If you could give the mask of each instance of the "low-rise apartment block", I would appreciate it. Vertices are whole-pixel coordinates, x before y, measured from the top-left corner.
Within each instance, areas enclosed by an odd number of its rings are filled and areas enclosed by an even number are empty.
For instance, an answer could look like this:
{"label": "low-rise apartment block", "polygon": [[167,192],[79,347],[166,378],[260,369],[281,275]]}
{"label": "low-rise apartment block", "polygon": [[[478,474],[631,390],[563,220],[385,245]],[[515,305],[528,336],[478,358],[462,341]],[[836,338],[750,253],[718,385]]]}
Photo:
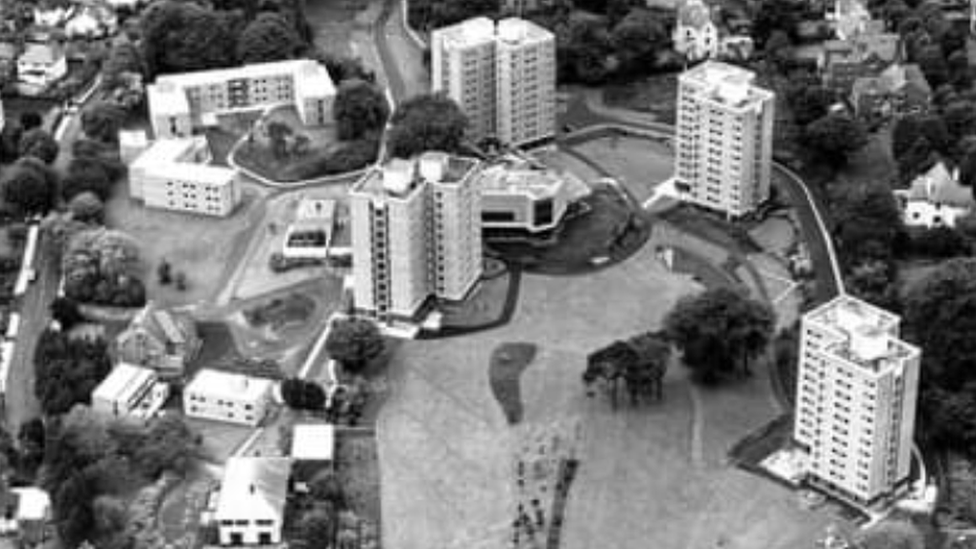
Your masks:
{"label": "low-rise apartment block", "polygon": [[469,120],[468,136],[475,140],[493,136],[505,143],[517,146],[526,145],[553,138],[555,134],[556,99],[555,94],[556,73],[555,38],[551,32],[529,21],[516,18],[504,19],[496,23],[484,16],[433,31],[431,38],[432,68],[432,90],[444,92],[459,105]]}
{"label": "low-rise apartment block", "polygon": [[164,405],[170,393],[168,384],[160,381],[156,372],[151,369],[120,362],[94,390],[91,398],[93,410],[114,417],[128,417],[145,420],[154,416]]}
{"label": "low-rise apartment block", "polygon": [[260,423],[269,411],[274,384],[272,380],[211,369],[204,369],[199,371],[190,383],[184,389],[183,401],[184,413],[190,417],[254,426]]}
{"label": "low-rise apartment block", "polygon": [[899,317],[848,295],[842,295],[804,315],[802,321],[794,436],[795,441],[807,454],[807,479],[812,485],[859,505],[870,505],[898,494],[908,483],[915,416],[920,357],[919,349],[899,339]]}
{"label": "low-rise apartment block", "polygon": [[209,164],[212,159],[206,138],[201,135],[187,138],[159,139],[147,147],[129,167],[129,188],[131,197],[142,201],[148,207],[221,217],[231,214],[241,199],[237,170]]}
{"label": "low-rise apartment block", "polygon": [[355,308],[381,320],[414,319],[429,299],[462,300],[481,277],[482,253],[479,196],[474,180],[479,163],[474,159],[429,151],[411,160],[395,159],[367,173],[352,189],[350,197]]}
{"label": "low-rise apartment block", "polygon": [[678,107],[675,146],[675,188],[683,200],[736,217],[747,214],[768,198],[771,173],[774,108],[774,93],[754,85],[755,73],[723,62],[708,61],[680,74],[678,81]]}
{"label": "low-rise apartment block", "polygon": [[303,59],[247,65],[240,67],[164,75],[146,88],[151,121],[155,137],[188,137],[194,128],[211,124],[213,115],[267,108],[285,105],[294,105],[305,125],[323,125],[331,121],[332,104],[335,96],[335,88],[326,68],[314,60]]}
{"label": "low-rise apartment block", "polygon": [[846,97],[851,93],[854,82],[860,78],[880,76],[884,70],[900,59],[900,36],[894,33],[867,33],[858,35],[848,40],[832,40],[824,43],[822,52],[818,57],[818,68],[820,69],[824,85],[839,94]]}

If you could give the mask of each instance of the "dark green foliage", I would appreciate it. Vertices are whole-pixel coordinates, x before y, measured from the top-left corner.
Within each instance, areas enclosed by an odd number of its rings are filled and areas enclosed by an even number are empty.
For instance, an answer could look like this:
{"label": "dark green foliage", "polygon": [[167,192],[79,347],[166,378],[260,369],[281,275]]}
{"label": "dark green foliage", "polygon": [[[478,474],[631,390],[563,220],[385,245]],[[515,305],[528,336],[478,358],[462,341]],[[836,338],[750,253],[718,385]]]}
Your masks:
{"label": "dark green foliage", "polygon": [[238,61],[243,64],[260,63],[292,59],[298,58],[305,48],[305,44],[292,25],[281,15],[274,13],[262,12],[244,28],[237,41],[236,49]]}
{"label": "dark green foliage", "polygon": [[753,17],[752,38],[758,48],[765,48],[766,42],[776,31],[781,31],[791,40],[795,40],[797,36],[797,28],[802,15],[802,5],[798,2],[790,2],[782,0],[763,0],[756,5]]}
{"label": "dark green foliage", "polygon": [[104,210],[104,204],[98,196],[91,192],[84,192],[74,196],[70,201],[68,205],[68,209],[73,219],[86,223],[95,224],[101,224],[103,220]]}
{"label": "dark green foliage", "polygon": [[365,67],[360,59],[356,58],[334,56],[326,53],[321,53],[317,56],[323,64],[325,64],[330,76],[336,84],[340,84],[346,81],[355,79],[375,83],[375,74],[367,69]]}
{"label": "dark green foliage", "polygon": [[389,105],[383,92],[376,86],[361,80],[347,80],[340,85],[333,106],[333,117],[336,123],[338,138],[344,141],[360,139],[369,133],[377,133],[382,130],[389,116]]}
{"label": "dark green foliage", "polygon": [[921,256],[933,258],[948,258],[966,254],[969,250],[969,244],[965,237],[953,228],[943,226],[934,228],[921,230],[912,235],[911,246],[913,253]]}
{"label": "dark green foliage", "polygon": [[57,142],[50,133],[41,128],[35,128],[24,133],[21,137],[19,145],[19,149],[21,157],[28,156],[32,156],[41,160],[46,164],[50,165],[56,160],[60,149]]}
{"label": "dark green foliage", "polygon": [[802,128],[828,114],[829,107],[836,102],[836,96],[834,92],[822,85],[818,76],[805,71],[794,71],[790,76],[787,92],[787,98],[793,117],[793,121]]}
{"label": "dark green foliage", "polygon": [[444,94],[427,94],[413,97],[407,100],[398,107],[392,116],[387,145],[391,156],[402,158],[409,158],[426,151],[434,151],[456,152],[460,147],[467,124],[467,119],[457,104]]}
{"label": "dark green foliage", "polygon": [[84,193],[91,193],[104,202],[110,198],[115,183],[121,176],[124,170],[124,166],[116,160],[107,159],[100,156],[89,156],[75,156],[68,165],[62,187],[62,195],[64,199],[70,201],[75,197]]}
{"label": "dark green foliage", "polygon": [[236,61],[235,45],[244,23],[242,15],[234,12],[214,11],[193,2],[179,2],[171,0],[152,3],[143,13],[141,20],[143,54],[149,77],[165,73],[212,69],[233,66]]}
{"label": "dark green foliage", "polygon": [[137,246],[131,237],[121,232],[96,228],[81,231],[71,237],[62,255],[62,267],[65,283],[65,296],[83,303],[133,307],[144,305],[146,296],[144,286],[141,280],[141,265]]}
{"label": "dark green foliage", "polygon": [[88,107],[81,113],[81,126],[86,136],[104,143],[113,143],[117,142],[119,130],[125,120],[126,114],[124,109],[112,103],[102,101]]}
{"label": "dark green foliage", "polygon": [[670,39],[667,29],[661,19],[648,9],[632,9],[613,27],[609,38],[619,64],[617,71],[623,73],[631,72],[638,73],[646,71],[648,66],[654,66],[656,53],[668,47]]}
{"label": "dark green foliage", "polygon": [[410,25],[429,30],[453,24],[476,16],[485,15],[491,16],[497,14],[501,7],[501,0],[419,0],[410,3]]}
{"label": "dark green foliage", "polygon": [[369,362],[380,355],[384,348],[384,341],[376,324],[370,320],[358,318],[348,318],[335,321],[331,328],[325,344],[326,352],[334,359],[341,363],[344,368],[351,373],[359,373]]}
{"label": "dark green foliage", "polygon": [[56,175],[52,169],[37,158],[29,156],[19,160],[5,172],[3,177],[0,181],[4,202],[12,206],[22,214],[45,213],[53,207],[58,183]]}
{"label": "dark green foliage", "polygon": [[84,318],[77,303],[72,299],[65,297],[56,297],[50,307],[52,318],[60,324],[62,330],[67,331],[84,320]]}
{"label": "dark green foliage", "polygon": [[846,114],[832,113],[824,116],[807,125],[804,129],[802,138],[805,145],[814,155],[834,168],[840,168],[847,164],[851,156],[867,144],[867,134],[860,122]]}
{"label": "dark green foliage", "polygon": [[145,68],[142,54],[137,45],[130,41],[126,40],[114,43],[102,67],[102,87],[106,90],[113,90],[124,83],[123,74],[130,73],[141,75],[145,74]]}
{"label": "dark green foliage", "polygon": [[111,370],[111,360],[108,355],[107,343],[103,340],[71,339],[65,331],[56,331],[48,329],[41,334],[34,354],[35,380],[34,391],[46,415],[60,415],[68,412],[75,404],[89,403],[92,391]]}
{"label": "dark green foliage", "polygon": [[281,384],[281,394],[284,401],[289,407],[298,410],[322,410],[325,404],[326,398],[324,391],[319,384],[297,378],[291,378],[284,380]]}
{"label": "dark green foliage", "polygon": [[842,256],[849,261],[861,261],[873,259],[888,260],[896,254],[899,240],[903,239],[904,229],[900,211],[896,201],[886,184],[859,182],[832,189],[832,205],[834,224],[833,235]]}
{"label": "dark green foliage", "polygon": [[732,372],[739,369],[749,373],[749,363],[762,353],[772,338],[775,321],[774,313],[768,305],[751,299],[736,291],[726,288],[717,288],[704,291],[699,295],[682,297],[665,317],[665,332],[672,343],[682,350],[684,363],[695,371],[696,377],[707,382],[715,382],[722,373]]}
{"label": "dark green foliage", "polygon": [[23,131],[26,132],[36,128],[40,128],[43,124],[43,118],[40,113],[33,111],[28,111],[21,114],[19,118],[20,126]]}

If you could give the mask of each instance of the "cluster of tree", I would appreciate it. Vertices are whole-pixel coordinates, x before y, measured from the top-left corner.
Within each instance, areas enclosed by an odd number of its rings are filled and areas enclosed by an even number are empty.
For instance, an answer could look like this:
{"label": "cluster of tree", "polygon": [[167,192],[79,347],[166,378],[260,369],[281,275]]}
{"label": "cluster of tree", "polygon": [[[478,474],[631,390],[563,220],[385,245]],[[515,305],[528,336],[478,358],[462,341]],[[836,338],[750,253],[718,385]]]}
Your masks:
{"label": "cluster of tree", "polygon": [[107,343],[102,339],[74,338],[65,330],[46,329],[40,336],[34,354],[34,364],[35,378],[34,390],[44,413],[49,416],[56,416],[66,413],[75,405],[81,403],[90,403],[91,393],[94,389],[111,371],[112,364],[109,356]]}
{"label": "cluster of tree", "polygon": [[109,102],[127,111],[135,110],[143,104],[145,90],[144,85],[146,70],[143,55],[137,43],[123,36],[114,43],[108,53],[101,70],[101,89],[108,98]]}
{"label": "cluster of tree", "polygon": [[134,546],[130,531],[126,528],[128,511],[119,497],[131,492],[133,488],[152,482],[166,472],[185,473],[199,454],[201,438],[189,429],[179,417],[170,415],[146,425],[108,420],[84,406],[77,406],[60,420],[52,422],[41,477],[41,485],[51,494],[55,523],[62,542],[73,547],[86,540],[93,542],[95,546],[128,549]]}
{"label": "cluster of tree", "polygon": [[309,484],[309,493],[295,500],[295,511],[299,517],[297,525],[297,534],[291,541],[291,546],[297,549],[315,549],[321,547],[375,549],[379,547],[377,525],[359,516],[353,509],[341,483],[332,471],[323,470]]}
{"label": "cluster of tree", "polygon": [[[61,185],[61,193],[64,200],[71,201],[74,197],[87,192],[93,193],[98,199],[104,202],[110,198],[115,185],[124,174],[126,168],[119,159],[116,147],[109,143],[88,139],[82,139],[75,142],[73,146],[73,156],[66,169],[65,175]],[[117,135],[117,130],[110,135]]]}
{"label": "cluster of tree", "polygon": [[433,150],[449,152],[457,152],[461,147],[468,121],[458,104],[443,93],[417,95],[408,99],[398,106],[391,118],[391,125],[387,134],[387,142],[388,154],[393,157],[410,158],[423,152]]}
{"label": "cluster of tree", "polygon": [[385,346],[384,340],[376,324],[372,321],[364,318],[351,317],[335,321],[331,327],[325,343],[325,349],[329,356],[338,362],[346,373],[353,374],[361,374],[372,360],[378,357],[383,353]]}
{"label": "cluster of tree", "polygon": [[287,406],[293,409],[300,410],[323,410],[326,400],[326,396],[324,391],[320,385],[316,383],[298,378],[290,378],[281,382],[280,389],[282,398]]}
{"label": "cluster of tree", "polygon": [[56,202],[59,186],[58,177],[55,171],[42,160],[32,155],[28,155],[21,158],[4,172],[0,182],[4,202],[17,214],[43,214],[53,208]]}
{"label": "cluster of tree", "polygon": [[671,357],[671,345],[665,334],[650,332],[635,337],[628,341],[619,341],[590,355],[586,369],[582,376],[584,384],[588,389],[588,395],[592,397],[594,384],[598,383],[610,392],[611,400],[615,405],[618,385],[622,380],[633,404],[641,398],[654,397],[661,400],[663,380]]}
{"label": "cluster of tree", "polygon": [[457,23],[473,17],[482,16],[494,16],[500,13],[502,6],[502,0],[418,0],[409,3],[408,22],[414,28],[428,31]]}
{"label": "cluster of tree", "polygon": [[944,262],[919,282],[910,287],[905,300],[905,326],[909,338],[920,346],[922,351],[922,365],[920,391],[920,405],[922,425],[918,432],[938,443],[972,456],[976,453],[976,343],[971,336],[976,328],[976,315],[972,315],[972,305],[976,300],[976,259],[960,258]]}
{"label": "cluster of tree", "polygon": [[5,475],[0,475],[0,491],[5,488],[5,482],[19,485],[30,484],[34,482],[37,471],[43,460],[46,441],[46,431],[43,420],[35,417],[19,426],[16,438],[6,429],[0,429],[0,471],[4,471]]}
{"label": "cluster of tree", "polygon": [[141,21],[142,51],[147,77],[153,77],[158,74],[229,67],[242,63],[255,63],[276,61],[296,58],[307,53],[311,42],[311,30],[305,18],[304,3],[299,0],[228,2],[213,2],[213,9],[197,3],[168,0],[152,4],[143,14]]}
{"label": "cluster of tree", "polygon": [[772,338],[775,325],[775,314],[767,304],[751,299],[739,292],[728,288],[714,288],[696,295],[680,298],[664,319],[664,330],[669,340],[681,351],[684,364],[693,370],[696,378],[707,383],[713,383],[723,375],[737,371],[750,375],[750,364],[765,351]]}
{"label": "cluster of tree", "polygon": [[131,237],[119,231],[102,228],[87,228],[69,237],[61,258],[65,295],[79,302],[107,305],[134,307],[144,305],[146,297],[145,288],[141,279],[141,264],[138,249]]}
{"label": "cluster of tree", "polygon": [[360,79],[349,79],[340,84],[333,106],[333,115],[339,139],[345,141],[359,140],[370,136],[375,140],[385,125],[390,113],[389,104],[382,90],[374,84]]}

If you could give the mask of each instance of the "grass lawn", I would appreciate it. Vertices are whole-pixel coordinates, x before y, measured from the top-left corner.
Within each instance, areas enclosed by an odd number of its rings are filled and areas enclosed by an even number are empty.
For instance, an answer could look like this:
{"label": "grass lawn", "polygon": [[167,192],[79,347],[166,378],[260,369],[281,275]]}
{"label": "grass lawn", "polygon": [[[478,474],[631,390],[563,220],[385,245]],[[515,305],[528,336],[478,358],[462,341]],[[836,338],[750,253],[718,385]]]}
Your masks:
{"label": "grass lawn", "polygon": [[200,515],[206,508],[209,494],[219,483],[219,479],[214,478],[205,467],[197,467],[184,480],[167,494],[160,506],[158,517],[160,531],[167,542],[182,546],[181,542],[189,541],[200,526]]}
{"label": "grass lawn", "polygon": [[537,350],[535,345],[530,343],[503,343],[492,352],[489,363],[489,382],[493,395],[503,410],[509,424],[517,424],[521,421],[523,413],[523,405],[520,389],[522,374],[534,360]]}
{"label": "grass lawn", "polygon": [[676,114],[677,86],[677,74],[664,74],[643,79],[632,83],[611,85],[604,88],[604,100],[608,106],[629,109],[656,115],[660,122],[674,125]]}
{"label": "grass lawn", "polygon": [[[108,226],[130,234],[140,243],[140,250],[146,269],[144,279],[148,293],[156,302],[166,306],[175,306],[211,300],[225,283],[224,278],[235,260],[234,252],[247,242],[242,240],[253,214],[261,209],[261,203],[253,191],[245,189],[242,202],[230,217],[221,218],[148,208],[128,197],[127,182],[123,181],[117,187],[113,196],[106,205],[106,218]],[[179,291],[172,285],[160,286],[156,272],[157,267],[164,257],[171,265],[174,273],[185,272],[188,283],[187,291]]]}
{"label": "grass lawn", "polygon": [[451,330],[465,330],[488,326],[503,320],[507,300],[510,292],[517,291],[517,287],[512,289],[512,284],[518,284],[518,275],[507,270],[502,262],[494,260],[504,270],[492,276],[486,275],[470,295],[464,301],[457,303],[451,302],[440,305],[439,310],[443,313],[442,327]]}
{"label": "grass lawn", "polygon": [[253,428],[246,426],[222,422],[186,417],[185,421],[192,430],[202,436],[203,442],[202,448],[204,459],[212,463],[224,464],[247,439],[253,433]]}
{"label": "grass lawn", "polygon": [[663,140],[621,135],[614,135],[590,140],[580,145],[574,146],[573,150],[603,169],[610,175],[618,179],[641,204],[653,195],[654,188],[672,175],[673,153]]}
{"label": "grass lawn", "polygon": [[583,206],[580,213],[564,219],[554,244],[540,245],[534,242],[508,241],[491,241],[488,246],[507,260],[522,265],[527,271],[557,274],[570,274],[590,271],[604,267],[627,258],[645,243],[650,234],[650,223],[643,211],[636,207],[626,194],[614,186],[601,185],[595,187],[590,195],[579,201]]}
{"label": "grass lawn", "polygon": [[688,205],[681,205],[659,215],[664,219],[683,230],[728,249],[737,249],[744,253],[757,253],[763,251],[760,247],[752,238],[744,226],[723,219],[718,214]]}
{"label": "grass lawn", "polygon": [[360,517],[368,520],[378,528],[381,523],[380,473],[376,439],[372,432],[362,431],[338,430],[336,434],[335,465],[337,475],[352,510]]}

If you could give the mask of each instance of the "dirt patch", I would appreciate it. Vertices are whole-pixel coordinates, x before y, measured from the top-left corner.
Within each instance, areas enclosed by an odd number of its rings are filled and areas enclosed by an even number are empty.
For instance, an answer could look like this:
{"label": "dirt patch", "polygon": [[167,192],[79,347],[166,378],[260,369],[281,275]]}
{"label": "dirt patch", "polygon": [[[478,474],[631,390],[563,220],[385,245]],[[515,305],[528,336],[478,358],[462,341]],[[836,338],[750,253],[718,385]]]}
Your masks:
{"label": "dirt patch", "polygon": [[537,352],[537,346],[530,343],[503,343],[492,352],[489,365],[489,382],[493,395],[500,405],[510,425],[516,425],[522,420],[523,412],[523,405],[520,386],[522,374],[534,360]]}

